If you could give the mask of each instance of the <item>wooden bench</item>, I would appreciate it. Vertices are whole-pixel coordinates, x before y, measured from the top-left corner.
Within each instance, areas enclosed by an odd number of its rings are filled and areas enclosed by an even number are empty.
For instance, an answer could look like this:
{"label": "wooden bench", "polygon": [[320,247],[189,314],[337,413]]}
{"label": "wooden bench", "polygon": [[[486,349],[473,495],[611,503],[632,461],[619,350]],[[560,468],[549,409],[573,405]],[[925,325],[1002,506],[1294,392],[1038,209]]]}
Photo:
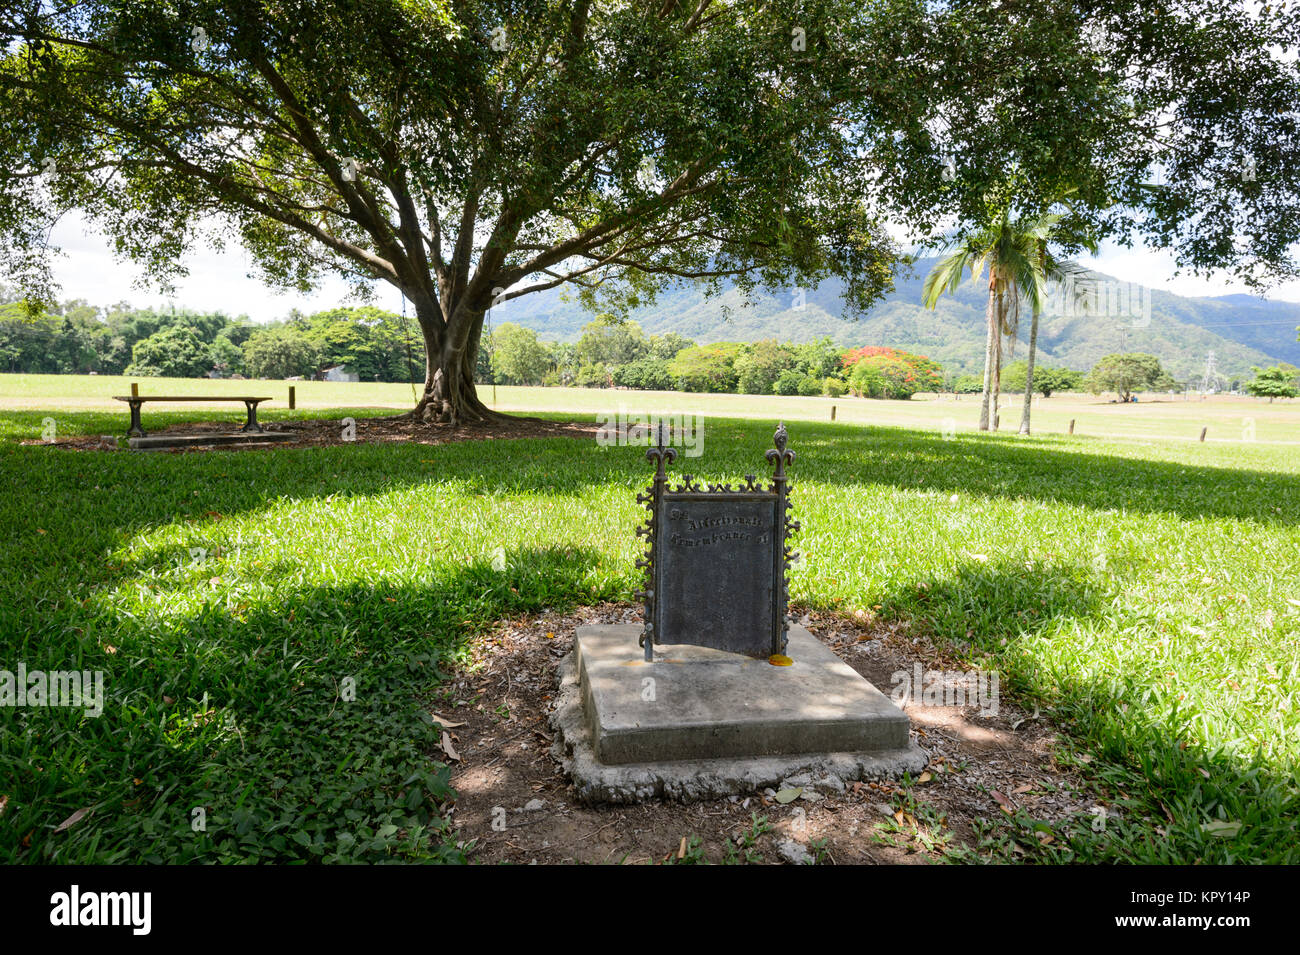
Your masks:
{"label": "wooden bench", "polygon": [[140,414],[141,405],[145,402],[207,402],[240,401],[246,405],[247,419],[239,431],[259,433],[264,432],[257,420],[257,407],[259,403],[273,399],[266,397],[230,396],[136,396],[112,396],[117,400],[126,402],[130,405],[131,419],[127,435],[143,437],[145,433],[141,425]]}

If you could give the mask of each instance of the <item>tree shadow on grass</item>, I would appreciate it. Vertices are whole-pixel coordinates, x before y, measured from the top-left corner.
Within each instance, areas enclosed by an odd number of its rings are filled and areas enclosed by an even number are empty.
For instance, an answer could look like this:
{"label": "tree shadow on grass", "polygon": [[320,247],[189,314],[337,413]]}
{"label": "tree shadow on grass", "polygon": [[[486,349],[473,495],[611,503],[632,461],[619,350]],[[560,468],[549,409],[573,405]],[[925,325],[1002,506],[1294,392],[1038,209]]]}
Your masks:
{"label": "tree shadow on grass", "polygon": [[[16,861],[140,862],[377,861],[396,859],[455,861],[460,855],[442,822],[450,790],[441,728],[429,717],[441,684],[462,660],[469,642],[490,621],[549,608],[559,611],[618,595],[592,590],[591,571],[601,555],[581,548],[519,549],[502,571],[483,561],[442,569],[427,585],[354,582],[302,588],[260,604],[217,599],[166,625],[128,616],[116,620],[112,655],[86,643],[70,618],[53,653],[105,671],[104,714],[95,720],[65,709],[7,709],[0,739],[0,776],[15,780],[0,841],[0,857]],[[91,805],[95,813],[64,833],[54,833],[56,823]],[[204,828],[193,827],[200,809]]]}
{"label": "tree shadow on grass", "polygon": [[1042,564],[1028,571],[1022,562],[1004,559],[989,563],[973,561],[960,565],[952,575],[931,575],[876,597],[885,614],[904,614],[924,620],[927,629],[950,641],[966,641],[975,649],[994,652],[1007,643],[1066,622],[1084,623],[1102,617],[1112,596],[1103,581],[1087,567],[1068,564]]}
{"label": "tree shadow on grass", "polygon": [[[1215,700],[1176,697],[1153,684],[1145,674],[1090,667],[1098,675],[1085,679],[1073,674],[1049,634],[1104,618],[1111,596],[1105,584],[1084,566],[1067,566],[1030,572],[1012,562],[962,565],[952,575],[936,576],[878,596],[885,612],[908,617],[949,645],[999,669],[1005,687],[1049,708],[1050,718],[1102,758],[1079,769],[1115,794],[1106,826],[1098,828],[1094,819],[1079,820],[1068,841],[1046,852],[1050,861],[1128,861],[1180,863],[1295,862],[1300,856],[1294,840],[1294,819],[1300,808],[1300,792],[1294,784],[1300,767],[1292,755],[1269,758],[1228,738],[1206,737]],[[1029,820],[1004,820],[1008,826],[1025,828],[1023,845],[1045,852]],[[1209,687],[1194,688],[1204,697]]]}

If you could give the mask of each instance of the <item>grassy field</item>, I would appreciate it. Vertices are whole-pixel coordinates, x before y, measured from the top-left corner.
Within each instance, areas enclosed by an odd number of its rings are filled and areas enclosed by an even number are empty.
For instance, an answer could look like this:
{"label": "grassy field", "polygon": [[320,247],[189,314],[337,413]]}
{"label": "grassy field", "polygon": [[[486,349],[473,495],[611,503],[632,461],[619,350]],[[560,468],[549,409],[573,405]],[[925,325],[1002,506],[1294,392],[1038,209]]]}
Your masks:
{"label": "grassy field", "polygon": [[[650,474],[640,451],[560,438],[447,445],[367,445],[179,455],[74,452],[18,442],[39,438],[45,416],[64,434],[121,432],[120,380],[30,379],[27,395],[1,375],[0,668],[104,670],[106,709],[97,719],[67,708],[0,708],[0,860],[46,862],[463,859],[445,822],[449,774],[430,760],[436,733],[424,709],[483,624],[504,616],[627,596],[639,582],[632,531],[642,513],[633,499]],[[1059,827],[1049,845],[1031,837],[1033,820],[1005,818],[985,854],[1046,861],[1300,862],[1294,829],[1300,738],[1300,454],[1294,446],[1300,405],[1206,401],[1202,414],[1256,417],[1256,440],[1164,440],[1196,423],[1169,407],[1088,405],[1099,420],[1147,421],[1150,431],[1117,437],[976,435],[963,430],[977,403],[963,401],[956,435],[942,435],[943,403],[839,401],[840,415],[917,414],[910,428],[810,420],[829,400],[617,394],[634,411],[659,400],[708,411],[704,457],[684,463],[713,480],[742,478],[769,445],[776,412],[789,420],[803,563],[792,576],[792,599],[801,606],[873,613],[933,634],[976,663],[1002,668],[1005,692],[1044,708],[1066,728],[1087,776],[1120,795],[1106,832],[1093,832],[1091,815]],[[383,388],[402,406],[400,386],[302,384],[300,402],[333,400],[333,417],[376,404]],[[499,401],[608,401],[610,394],[500,389]],[[273,393],[255,383],[201,383],[202,388]],[[145,382],[144,393],[172,390],[173,382]],[[91,810],[62,833],[55,828],[79,810]],[[193,408],[145,420],[194,418]],[[496,548],[506,551],[505,571],[491,567]]]}
{"label": "grassy field", "polygon": [[[579,415],[617,414],[621,406],[632,412],[669,412],[726,417],[829,421],[834,406],[837,422],[930,429],[940,432],[976,431],[979,414],[979,396],[920,395],[908,401],[626,391],[600,389],[485,386],[481,395],[492,407],[509,412],[566,412]],[[1072,419],[1080,436],[1197,441],[1202,427],[1208,427],[1207,443],[1300,443],[1300,400],[1269,401],[1246,397],[1222,396],[1188,398],[1144,395],[1136,404],[1113,404],[1109,397],[1069,394],[1036,399],[1033,420],[1036,431],[1065,435]],[[410,384],[207,380],[201,379],[138,379],[142,394],[197,394],[271,396],[258,415],[272,421],[287,415],[288,386],[295,385],[299,417],[312,416],[325,409],[409,409],[415,402]],[[129,394],[131,379],[121,377],[0,375],[0,412],[48,410],[108,411],[104,431],[125,430],[126,407],[111,396]],[[196,410],[233,421],[243,421],[242,405],[196,405],[179,412],[145,404],[145,423],[192,419]],[[1019,426],[1022,396],[1004,397],[1001,429],[1014,432]]]}

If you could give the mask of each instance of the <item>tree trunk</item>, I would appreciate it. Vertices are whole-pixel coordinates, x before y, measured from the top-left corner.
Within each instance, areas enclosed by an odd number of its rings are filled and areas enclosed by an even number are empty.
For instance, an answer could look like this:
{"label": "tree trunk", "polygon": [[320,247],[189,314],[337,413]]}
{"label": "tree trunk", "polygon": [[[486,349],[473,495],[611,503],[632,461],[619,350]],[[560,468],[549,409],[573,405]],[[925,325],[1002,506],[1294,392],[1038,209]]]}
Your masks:
{"label": "tree trunk", "polygon": [[992,392],[992,376],[994,367],[996,343],[1000,332],[998,327],[999,317],[997,308],[996,279],[994,271],[990,269],[989,298],[986,308],[986,320],[987,328],[985,366],[981,408],[979,424],[979,430],[988,431],[990,426],[990,403]]}
{"label": "tree trunk", "polygon": [[1019,432],[1022,436],[1030,434],[1031,407],[1033,394],[1033,381],[1036,353],[1036,342],[1039,320],[1039,313],[1036,309],[1032,314],[1031,328],[1026,371],[1027,378]]}
{"label": "tree trunk", "polygon": [[996,432],[999,428],[1000,418],[1000,383],[1002,352],[1001,337],[999,333],[995,346],[994,365],[990,413],[991,419],[991,429]]}
{"label": "tree trunk", "polygon": [[992,380],[992,393],[990,414],[992,430],[997,431],[999,427],[1000,411],[1000,398],[1002,362],[1002,331],[1006,305],[1003,293],[999,292],[997,298],[997,319],[995,323],[995,333],[994,366]]}
{"label": "tree trunk", "polygon": [[423,394],[412,413],[417,420],[456,427],[465,423],[494,421],[506,417],[491,410],[479,400],[474,380],[475,363],[484,313],[482,309],[451,309],[451,321],[443,323],[441,310],[435,301],[416,302],[416,312],[424,339],[426,355],[426,374]]}

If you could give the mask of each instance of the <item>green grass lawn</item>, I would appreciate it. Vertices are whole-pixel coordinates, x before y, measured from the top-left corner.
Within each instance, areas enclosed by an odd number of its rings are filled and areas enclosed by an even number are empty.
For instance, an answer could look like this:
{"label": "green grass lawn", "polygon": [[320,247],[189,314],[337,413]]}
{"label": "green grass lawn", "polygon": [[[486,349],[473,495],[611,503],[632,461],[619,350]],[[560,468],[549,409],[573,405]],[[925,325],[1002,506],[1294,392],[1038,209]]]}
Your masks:
{"label": "green grass lawn", "polygon": [[[650,478],[643,451],[558,439],[183,454],[77,453],[17,441],[39,437],[42,417],[54,413],[62,433],[120,432],[125,412],[67,407],[13,411],[1,419],[0,668],[104,670],[105,714],[46,708],[0,708],[0,859],[41,862],[462,859],[445,820],[449,773],[434,761],[436,731],[424,711],[480,626],[505,615],[624,598],[639,584],[632,530],[643,514],[633,496]],[[1004,692],[1048,709],[1084,757],[1083,772],[1115,794],[1120,815],[1098,834],[1089,816],[1059,829],[1049,846],[1030,839],[1028,859],[1166,862],[1296,862],[1297,757],[1300,753],[1300,452],[1287,444],[1169,442],[962,434],[946,440],[935,430],[804,422],[790,425],[800,549],[808,555],[791,579],[798,605],[873,612],[934,634],[974,662],[1002,668]],[[760,470],[775,421],[709,418],[702,458],[677,463],[714,481]],[[994,823],[1005,836],[1034,821],[1008,818]],[[94,810],[62,833],[55,827],[81,809]],[[498,546],[508,555],[504,573],[491,568]],[[985,854],[1001,858],[998,833]],[[155,420],[193,419],[185,410]]]}
{"label": "green grass lawn", "polygon": [[[834,407],[837,422],[928,429],[941,433],[972,432],[978,427],[980,396],[918,395],[910,401],[635,391],[603,389],[481,386],[480,395],[493,408],[509,412],[566,412],[589,417],[618,414],[620,407],[634,413],[651,412],[829,422]],[[141,395],[253,395],[273,398],[259,410],[259,418],[272,421],[287,415],[288,388],[294,386],[299,416],[317,416],[321,410],[390,408],[407,411],[415,402],[411,385],[394,383],[295,382],[0,374],[0,416],[9,411],[46,410],[58,422],[61,411],[104,411],[104,433],[126,431],[127,408],[111,396],[129,394],[131,381],[139,382]],[[1300,399],[1275,401],[1237,396],[1183,397],[1144,395],[1137,404],[1115,404],[1109,395],[1063,394],[1035,400],[1032,423],[1039,433],[1067,434],[1072,420],[1079,436],[1194,442],[1208,426],[1207,444],[1286,443],[1300,447]],[[241,406],[225,403],[184,407],[144,404],[143,416],[146,430],[161,422],[193,420],[197,416],[243,422],[244,412]],[[1022,395],[1003,396],[1002,431],[1018,430]]]}

